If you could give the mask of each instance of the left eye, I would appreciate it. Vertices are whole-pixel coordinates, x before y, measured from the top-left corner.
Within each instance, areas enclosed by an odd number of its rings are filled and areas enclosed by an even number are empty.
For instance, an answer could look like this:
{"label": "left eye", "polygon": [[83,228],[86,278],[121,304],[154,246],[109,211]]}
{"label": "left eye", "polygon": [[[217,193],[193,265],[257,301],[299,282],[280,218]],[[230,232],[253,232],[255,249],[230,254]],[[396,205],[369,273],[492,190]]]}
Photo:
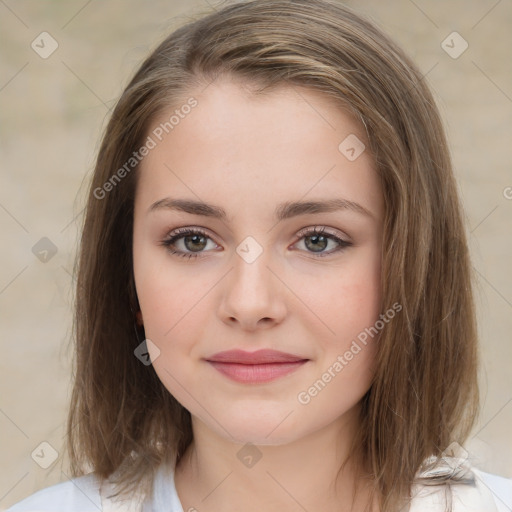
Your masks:
{"label": "left eye", "polygon": [[[178,230],[160,243],[165,246],[171,254],[174,254],[180,257],[195,258],[199,256],[199,253],[203,252],[211,238],[203,230],[186,228],[188,229]],[[319,230],[315,229],[300,233],[300,240],[304,239],[305,246],[318,257],[323,257],[340,251],[353,244],[333,234],[325,232],[325,227]],[[328,252],[323,252],[329,242],[334,242],[338,247]],[[175,246],[178,241],[182,241],[185,249],[176,250]]]}
{"label": "left eye", "polygon": [[[301,239],[304,239],[305,246],[313,249],[312,253],[317,253],[316,256],[323,257],[336,253],[354,244],[345,240],[331,233],[326,233],[324,227],[318,230],[314,228],[315,229],[300,233]],[[328,252],[323,252],[321,251],[327,247],[329,241],[338,246]]]}

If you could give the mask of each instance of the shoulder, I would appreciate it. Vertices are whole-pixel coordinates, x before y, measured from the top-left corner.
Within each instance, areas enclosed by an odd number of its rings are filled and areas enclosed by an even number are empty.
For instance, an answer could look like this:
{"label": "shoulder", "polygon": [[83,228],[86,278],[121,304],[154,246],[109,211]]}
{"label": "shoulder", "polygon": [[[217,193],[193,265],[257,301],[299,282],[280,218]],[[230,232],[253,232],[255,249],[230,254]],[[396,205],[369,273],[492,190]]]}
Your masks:
{"label": "shoulder", "polygon": [[512,479],[485,472],[473,467],[473,472],[482,485],[486,487],[491,493],[497,508],[497,512],[510,512],[512,509]]}
{"label": "shoulder", "polygon": [[444,484],[430,485],[420,484],[414,485],[413,498],[411,504],[410,512],[436,512],[444,509],[446,503],[451,502],[453,512],[508,512],[512,511],[512,479],[485,472],[472,466],[470,470],[473,476],[462,482],[454,482],[448,486]]}
{"label": "shoulder", "polygon": [[36,492],[9,508],[6,512],[98,512],[101,508],[101,500],[99,492],[100,482],[96,475],[91,473],[86,475],[74,478],[42,489]]}

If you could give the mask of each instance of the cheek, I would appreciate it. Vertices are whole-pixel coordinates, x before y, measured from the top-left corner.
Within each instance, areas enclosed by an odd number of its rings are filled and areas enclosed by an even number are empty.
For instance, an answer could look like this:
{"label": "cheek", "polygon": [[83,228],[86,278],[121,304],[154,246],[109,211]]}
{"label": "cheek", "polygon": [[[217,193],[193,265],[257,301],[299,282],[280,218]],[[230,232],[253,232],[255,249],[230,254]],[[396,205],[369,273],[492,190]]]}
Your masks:
{"label": "cheek", "polygon": [[138,290],[140,306],[143,314],[146,336],[154,338],[164,344],[173,339],[182,339],[183,331],[190,337],[200,324],[198,317],[201,313],[201,302],[208,288],[206,283],[174,276],[167,271],[167,275],[153,271],[144,277]]}
{"label": "cheek", "polygon": [[186,390],[190,388],[190,380],[193,375],[195,380],[199,377],[194,361],[197,349],[197,340],[203,339],[207,315],[206,302],[203,298],[208,288],[204,282],[197,282],[171,272],[161,273],[157,267],[148,270],[141,282],[139,300],[143,314],[145,335],[156,347],[150,355],[154,370],[166,388],[180,403],[188,405],[189,396]]}
{"label": "cheek", "polygon": [[187,316],[201,300],[208,288],[207,282],[197,280],[184,265],[179,265],[171,261],[171,257],[163,247],[153,247],[146,241],[139,243],[135,238],[134,247],[134,274],[137,294],[144,322],[146,336],[162,342],[171,337],[175,330],[187,321]]}
{"label": "cheek", "polygon": [[296,398],[302,413],[310,417],[322,417],[324,421],[332,421],[356,405],[371,386],[374,373],[379,334],[374,328],[379,319],[381,300],[380,261],[370,250],[366,255],[360,254],[343,271],[336,274],[337,278],[330,281],[328,295],[318,292],[319,310],[324,312],[323,320],[335,334],[330,333],[326,330],[326,335],[316,338],[322,345],[322,354],[314,372],[303,386]]}
{"label": "cheek", "polygon": [[356,257],[352,258],[343,266],[330,273],[329,278],[324,280],[323,285],[305,285],[310,291],[308,295],[308,302],[312,307],[324,324],[325,339],[328,345],[327,350],[332,350],[333,340],[336,350],[342,350],[345,345],[350,345],[351,340],[366,328],[372,326],[378,318],[381,305],[381,285],[380,262],[374,251],[369,250],[365,252],[360,251]]}
{"label": "cheek", "polygon": [[341,352],[330,359],[328,364],[322,367],[322,372],[306,383],[302,389],[298,392],[295,399],[299,413],[298,417],[316,418],[315,422],[319,425],[329,423],[346,413],[359,403],[362,398],[370,388],[373,376],[373,367],[376,348],[374,343],[366,346],[359,344],[360,348],[356,348],[357,353],[352,355],[352,359],[348,361]]}

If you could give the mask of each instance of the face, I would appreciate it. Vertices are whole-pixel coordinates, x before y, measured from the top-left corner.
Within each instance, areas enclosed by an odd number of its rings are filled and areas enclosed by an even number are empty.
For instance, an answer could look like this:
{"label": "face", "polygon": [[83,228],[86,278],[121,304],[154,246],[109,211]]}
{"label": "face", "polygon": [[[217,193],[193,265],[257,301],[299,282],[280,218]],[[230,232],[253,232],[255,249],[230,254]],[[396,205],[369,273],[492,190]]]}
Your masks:
{"label": "face", "polygon": [[[225,78],[191,94],[198,104],[159,140],[154,134],[162,122],[169,121],[173,109],[154,122],[149,133],[157,145],[143,159],[135,198],[133,248],[135,282],[151,358],[156,373],[170,393],[198,420],[222,437],[242,443],[270,445],[293,441],[350,416],[371,384],[377,337],[367,334],[380,315],[380,269],[383,204],[378,180],[368,149],[361,152],[361,142],[368,146],[364,132],[355,120],[320,93],[304,88],[284,86],[259,99],[234,82]],[[248,365],[210,362],[220,352],[234,350],[254,352],[265,348],[297,356],[299,362]],[[322,203],[337,202],[335,208],[288,206],[292,203]],[[194,206],[192,202],[206,203],[214,208]],[[173,208],[170,201],[188,201]]]}

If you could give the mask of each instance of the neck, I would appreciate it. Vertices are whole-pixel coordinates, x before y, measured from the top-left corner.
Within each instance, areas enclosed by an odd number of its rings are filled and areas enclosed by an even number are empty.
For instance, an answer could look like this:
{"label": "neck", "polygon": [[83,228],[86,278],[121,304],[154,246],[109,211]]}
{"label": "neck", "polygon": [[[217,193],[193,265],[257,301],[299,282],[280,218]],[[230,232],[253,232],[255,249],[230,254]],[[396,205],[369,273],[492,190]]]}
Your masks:
{"label": "neck", "polygon": [[353,489],[356,479],[353,461],[348,461],[340,472],[340,468],[347,458],[357,423],[358,409],[353,409],[319,431],[313,432],[299,439],[284,444],[270,445],[238,443],[220,436],[197,418],[192,418],[194,440],[176,467],[175,476],[175,485],[184,510],[218,511],[229,512],[237,510],[252,511],[286,511],[322,510],[326,512],[343,510],[362,511],[368,498],[368,489],[364,489],[353,502]]}

